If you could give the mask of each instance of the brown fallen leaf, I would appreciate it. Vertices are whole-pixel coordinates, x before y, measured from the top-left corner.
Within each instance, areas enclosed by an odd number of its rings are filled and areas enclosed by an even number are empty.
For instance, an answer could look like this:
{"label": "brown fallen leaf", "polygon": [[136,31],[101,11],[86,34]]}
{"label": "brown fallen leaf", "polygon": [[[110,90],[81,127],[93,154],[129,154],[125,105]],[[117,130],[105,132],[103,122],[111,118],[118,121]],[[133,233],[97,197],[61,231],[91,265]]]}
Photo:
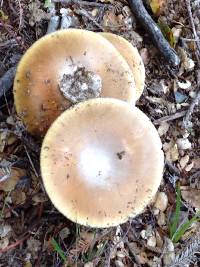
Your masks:
{"label": "brown fallen leaf", "polygon": [[110,29],[108,28],[114,28],[114,29],[119,27],[119,19],[117,15],[116,15],[111,11],[107,11],[103,17],[103,26],[106,30],[106,28]]}
{"label": "brown fallen leaf", "polygon": [[15,187],[17,183],[21,177],[26,176],[26,171],[23,169],[21,169],[13,167],[10,170],[6,168],[0,168],[0,190],[6,191],[7,192],[12,191]]}
{"label": "brown fallen leaf", "polygon": [[181,186],[181,193],[182,197],[185,201],[189,203],[194,207],[200,209],[200,190],[193,188],[192,188],[188,186]]}

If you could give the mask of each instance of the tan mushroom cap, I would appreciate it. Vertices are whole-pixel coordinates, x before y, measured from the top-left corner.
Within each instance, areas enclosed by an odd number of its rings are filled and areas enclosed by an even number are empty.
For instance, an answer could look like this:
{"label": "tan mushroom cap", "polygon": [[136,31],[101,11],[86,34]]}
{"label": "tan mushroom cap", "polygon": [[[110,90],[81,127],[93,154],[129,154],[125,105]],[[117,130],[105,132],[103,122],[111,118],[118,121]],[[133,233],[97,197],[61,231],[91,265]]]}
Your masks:
{"label": "tan mushroom cap", "polygon": [[44,135],[51,124],[57,117],[60,114],[71,105],[71,102],[64,97],[59,89],[58,82],[65,72],[73,64],[81,65],[90,71],[92,71],[101,77],[102,81],[102,86],[101,97],[109,97],[118,98],[133,104],[135,103],[135,89],[134,78],[129,66],[124,59],[111,43],[98,34],[89,31],[76,29],[70,29],[66,30],[61,30],[43,37],[37,41],[30,47],[22,58],[18,66],[14,84],[14,99],[17,112],[26,126],[28,131],[33,134],[39,136]]}
{"label": "tan mushroom cap", "polygon": [[145,207],[154,197],[160,184],[162,178],[164,161],[160,138],[155,128],[147,116],[136,107],[132,108],[128,103],[117,99],[102,98],[98,98],[82,102],[67,110],[57,118],[48,131],[44,139],[41,152],[41,172],[45,188],[51,200],[57,209],[68,218],[77,223],[93,227],[104,227],[115,226],[127,221],[129,217],[133,217],[142,212]]}
{"label": "tan mushroom cap", "polygon": [[141,57],[136,47],[135,47],[128,41],[124,38],[115,34],[114,34],[107,32],[101,32],[100,34],[113,44],[115,47],[121,54],[124,57],[132,71],[135,80],[136,88],[136,95],[137,101],[140,97],[144,89],[145,83],[145,68]]}

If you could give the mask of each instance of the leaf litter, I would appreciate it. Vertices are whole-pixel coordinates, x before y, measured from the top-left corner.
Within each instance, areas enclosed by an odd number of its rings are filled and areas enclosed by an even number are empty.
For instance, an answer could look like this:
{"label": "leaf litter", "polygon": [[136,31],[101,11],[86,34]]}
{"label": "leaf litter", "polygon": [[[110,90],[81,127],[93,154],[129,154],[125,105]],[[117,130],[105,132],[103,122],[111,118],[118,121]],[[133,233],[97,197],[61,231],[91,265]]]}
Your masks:
{"label": "leaf litter", "polygon": [[[192,128],[182,128],[183,117],[198,90],[198,84],[195,73],[198,68],[196,56],[197,48],[188,19],[187,9],[184,2],[172,0],[165,1],[157,0],[148,1],[153,12],[156,22],[162,19],[163,23],[163,32],[170,44],[178,53],[181,59],[181,67],[177,70],[167,68],[164,60],[158,56],[157,51],[149,38],[130,11],[127,1],[100,1],[92,2],[88,5],[81,5],[74,1],[63,1],[52,5],[53,1],[30,1],[28,6],[25,0],[15,1],[4,1],[0,9],[0,17],[9,28],[4,25],[0,33],[1,46],[0,55],[4,62],[0,67],[1,74],[18,62],[11,59],[16,56],[19,61],[19,56],[36,40],[45,34],[50,19],[56,14],[60,20],[65,19],[64,27],[74,27],[97,31],[104,30],[118,34],[126,38],[139,49],[145,64],[146,72],[146,87],[142,97],[137,104],[149,117],[155,123],[162,141],[166,160],[166,166],[162,183],[156,201],[139,216],[116,228],[99,230],[78,226],[66,219],[53,207],[45,193],[40,177],[38,155],[38,142],[31,138],[21,126],[16,127],[16,120],[12,96],[9,92],[1,101],[0,116],[0,206],[1,211],[0,224],[0,250],[1,266],[64,266],[66,258],[69,266],[173,266],[182,266],[189,263],[193,266],[199,262],[198,254],[200,244],[198,214],[200,194],[199,172],[200,166],[200,139],[199,135],[200,117],[200,110],[197,104],[191,117]],[[191,1],[194,23],[200,34],[198,9],[200,5],[199,1]],[[176,219],[171,222],[177,243],[173,243],[172,233],[170,237],[169,223],[174,214]],[[180,194],[177,198],[176,182],[180,183]]]}

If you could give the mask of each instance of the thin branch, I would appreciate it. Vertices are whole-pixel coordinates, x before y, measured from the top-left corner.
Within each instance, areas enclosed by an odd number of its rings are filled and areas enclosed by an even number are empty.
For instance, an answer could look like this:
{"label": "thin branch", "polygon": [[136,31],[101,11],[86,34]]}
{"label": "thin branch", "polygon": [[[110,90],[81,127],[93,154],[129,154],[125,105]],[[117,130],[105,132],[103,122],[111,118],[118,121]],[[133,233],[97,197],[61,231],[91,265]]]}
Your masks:
{"label": "thin branch", "polygon": [[196,41],[197,47],[199,51],[197,52],[200,52],[200,40],[198,35],[197,34],[194,22],[191,8],[191,4],[190,0],[184,0],[186,1],[186,5],[190,21],[190,23],[192,27],[194,37]]}
{"label": "thin branch", "polygon": [[195,106],[200,102],[200,62],[199,58],[200,52],[200,40],[198,35],[197,34],[194,22],[192,13],[190,0],[184,0],[186,1],[186,5],[190,21],[190,22],[193,32],[194,37],[196,41],[197,49],[197,56],[196,54],[198,68],[199,68],[196,73],[197,81],[197,85],[198,91],[196,96],[193,101],[192,101],[188,110],[183,120],[183,126],[184,128],[188,128],[192,126],[191,119],[191,117],[194,111]]}
{"label": "thin branch", "polygon": [[165,116],[159,119],[153,121],[154,125],[158,125],[164,122],[172,121],[182,117],[184,117],[187,112],[186,110],[182,111],[181,111],[171,115]]}
{"label": "thin branch", "polygon": [[53,0],[54,3],[61,3],[70,5],[75,4],[90,6],[97,7],[106,7],[111,6],[113,5],[103,3],[99,3],[86,1],[72,0]]}
{"label": "thin branch", "polygon": [[164,37],[161,31],[155,22],[148,13],[143,4],[142,0],[129,0],[130,5],[131,9],[135,16],[144,28],[149,34],[155,44],[163,56],[169,63],[175,67],[179,65],[180,61],[179,57],[175,51]]}
{"label": "thin branch", "polygon": [[79,10],[75,10],[74,12],[79,15],[84,16],[89,20],[94,23],[94,25],[100,29],[100,30],[105,31],[104,27],[101,26],[93,17],[89,15],[87,11],[83,9],[77,9]]}

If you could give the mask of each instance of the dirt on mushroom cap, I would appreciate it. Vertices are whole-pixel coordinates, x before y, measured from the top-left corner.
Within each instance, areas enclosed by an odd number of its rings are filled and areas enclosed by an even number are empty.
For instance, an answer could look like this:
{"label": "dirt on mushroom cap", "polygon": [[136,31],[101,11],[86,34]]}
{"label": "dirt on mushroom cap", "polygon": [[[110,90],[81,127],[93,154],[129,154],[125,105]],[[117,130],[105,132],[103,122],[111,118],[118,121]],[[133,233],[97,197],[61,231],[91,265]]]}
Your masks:
{"label": "dirt on mushroom cap", "polygon": [[37,136],[44,135],[46,131],[56,117],[71,105],[71,102],[64,98],[58,87],[58,82],[72,63],[73,60],[75,65],[81,65],[90,71],[92,71],[101,77],[102,83],[102,88],[101,97],[112,97],[124,100],[134,105],[135,101],[135,89],[134,78],[128,65],[124,59],[114,47],[104,38],[99,35],[89,31],[73,29],[63,30],[45,36],[37,41],[25,54],[19,63],[14,84],[14,94],[16,109],[18,114],[26,125],[29,132]]}

